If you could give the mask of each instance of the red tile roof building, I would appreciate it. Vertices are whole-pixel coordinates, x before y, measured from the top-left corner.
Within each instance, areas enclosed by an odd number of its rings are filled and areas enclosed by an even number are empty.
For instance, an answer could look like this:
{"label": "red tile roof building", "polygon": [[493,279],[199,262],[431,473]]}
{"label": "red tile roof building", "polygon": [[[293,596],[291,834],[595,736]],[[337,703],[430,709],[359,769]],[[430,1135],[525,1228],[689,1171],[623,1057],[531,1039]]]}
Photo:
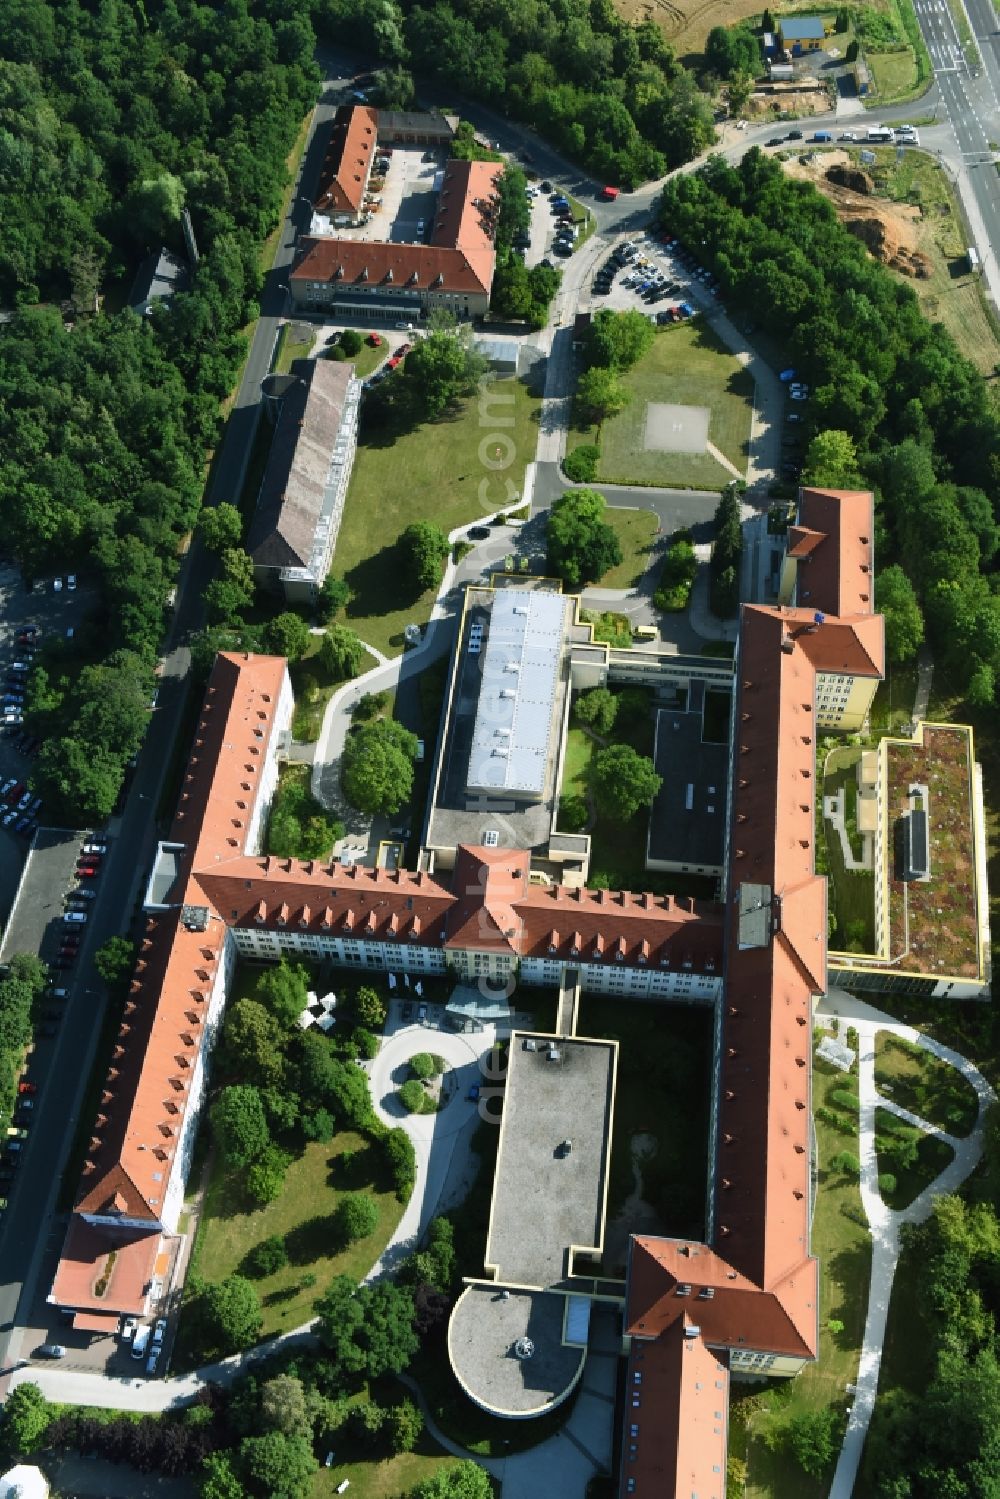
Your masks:
{"label": "red tile roof building", "polygon": [[337,110],[321,168],[314,209],[336,220],[357,223],[361,221],[364,201],[375,156],[378,121],[377,110],[364,106],[343,106]]}
{"label": "red tile roof building", "polygon": [[294,303],[302,308],[321,307],[388,319],[413,318],[434,307],[443,307],[461,318],[481,317],[488,309],[495,262],[494,238],[497,207],[497,182],[504,168],[498,162],[467,162],[455,159],[446,163],[430,243],[387,242],[336,237],[304,237],[289,283]]}

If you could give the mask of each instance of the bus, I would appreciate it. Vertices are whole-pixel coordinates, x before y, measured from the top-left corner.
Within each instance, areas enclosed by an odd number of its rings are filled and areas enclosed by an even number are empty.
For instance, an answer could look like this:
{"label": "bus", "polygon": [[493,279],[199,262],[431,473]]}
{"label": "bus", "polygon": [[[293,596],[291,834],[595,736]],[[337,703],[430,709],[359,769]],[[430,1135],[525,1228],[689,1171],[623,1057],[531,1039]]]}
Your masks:
{"label": "bus", "polygon": [[894,137],[894,133],[890,128],[883,126],[876,126],[867,130],[865,140],[870,143],[877,143],[892,144]]}

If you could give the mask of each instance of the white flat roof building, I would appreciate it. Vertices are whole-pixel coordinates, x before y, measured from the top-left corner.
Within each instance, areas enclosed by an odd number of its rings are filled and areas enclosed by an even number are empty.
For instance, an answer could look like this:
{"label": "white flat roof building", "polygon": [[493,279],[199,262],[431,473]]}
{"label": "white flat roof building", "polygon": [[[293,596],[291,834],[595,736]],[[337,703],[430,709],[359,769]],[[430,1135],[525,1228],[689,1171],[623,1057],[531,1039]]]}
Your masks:
{"label": "white flat roof building", "polygon": [[574,602],[559,592],[511,588],[498,591],[492,604],[485,652],[482,657],[482,678],[469,757],[468,784],[469,791],[498,792],[531,800],[542,799],[559,729],[553,707]]}

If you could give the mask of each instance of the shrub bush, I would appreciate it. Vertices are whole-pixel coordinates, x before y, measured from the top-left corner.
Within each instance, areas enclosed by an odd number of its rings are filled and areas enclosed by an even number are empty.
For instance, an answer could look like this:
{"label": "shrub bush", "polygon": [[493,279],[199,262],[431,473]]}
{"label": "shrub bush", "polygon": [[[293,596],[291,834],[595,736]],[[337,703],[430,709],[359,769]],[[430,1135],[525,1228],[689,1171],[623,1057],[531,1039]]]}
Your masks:
{"label": "shrub bush", "polygon": [[591,444],[584,444],[567,453],[562,462],[563,471],[567,479],[575,483],[589,483],[596,478],[600,454],[599,446]]}
{"label": "shrub bush", "polygon": [[340,333],[339,346],[347,357],[354,357],[361,351],[363,344],[362,336],[357,330],[349,328]]}
{"label": "shrub bush", "polygon": [[247,1253],[240,1268],[247,1275],[253,1278],[260,1278],[273,1274],[288,1264],[289,1258],[284,1239],[279,1235],[275,1235],[261,1241]]}
{"label": "shrub bush", "polygon": [[860,1107],[859,1099],[856,1093],[846,1088],[839,1088],[831,1091],[829,1095],[830,1101],[839,1108],[854,1113],[859,1113]]}
{"label": "shrub bush", "polygon": [[861,1162],[857,1156],[847,1151],[842,1151],[831,1158],[829,1165],[831,1170],[856,1179],[860,1177],[861,1171]]}
{"label": "shrub bush", "polygon": [[431,1053],[421,1052],[411,1056],[409,1064],[412,1077],[419,1080],[423,1080],[433,1077],[440,1071],[437,1060]]}
{"label": "shrub bush", "polygon": [[437,1105],[434,1099],[427,1094],[422,1085],[417,1079],[411,1078],[400,1087],[398,1096],[401,1102],[408,1112],[415,1114],[427,1114],[436,1111]]}
{"label": "shrub bush", "polygon": [[878,1177],[878,1184],[879,1190],[883,1197],[890,1197],[895,1194],[897,1187],[897,1177],[891,1173],[881,1173]]}

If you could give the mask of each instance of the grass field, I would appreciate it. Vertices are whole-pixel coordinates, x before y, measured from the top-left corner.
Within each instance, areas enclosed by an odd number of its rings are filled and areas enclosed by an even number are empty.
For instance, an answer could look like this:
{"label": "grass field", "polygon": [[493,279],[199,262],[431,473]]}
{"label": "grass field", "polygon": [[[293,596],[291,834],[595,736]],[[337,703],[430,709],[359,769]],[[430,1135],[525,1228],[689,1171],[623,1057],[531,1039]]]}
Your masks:
{"label": "grass field", "polygon": [[[255,1282],[262,1296],[265,1336],[302,1324],[313,1316],[313,1304],[337,1274],[346,1273],[359,1279],[371,1268],[393,1232],[403,1210],[392,1191],[383,1190],[381,1167],[373,1144],[356,1134],[345,1130],[328,1143],[310,1143],[289,1168],[282,1193],[275,1202],[260,1210],[248,1210],[234,1174],[226,1170],[217,1154],[208,1183],[195,1254],[196,1272],[209,1281],[218,1281],[233,1273],[250,1249],[269,1236],[283,1236],[291,1263],[275,1273]],[[378,1207],[378,1222],[374,1233],[340,1253],[330,1251],[333,1237],[331,1217],[344,1191],[364,1191]]]}
{"label": "grass field", "polygon": [[992,374],[1000,358],[1000,333],[994,315],[989,311],[979,278],[970,274],[966,261],[967,235],[945,172],[927,153],[907,151],[898,163],[894,150],[878,152],[877,184],[892,201],[918,204],[923,215],[918,226],[917,245],[930,259],[933,269],[928,280],[900,277],[915,293],[927,318],[944,324],[963,354],[984,374]]}
{"label": "grass field", "polygon": [[966,1137],[974,1127],[978,1113],[978,1098],[971,1085],[960,1072],[926,1050],[884,1031],[878,1031],[876,1041],[875,1079],[879,1090],[899,1105],[953,1136]]}
{"label": "grass field", "polygon": [[458,1460],[444,1455],[426,1434],[418,1443],[418,1450],[380,1460],[335,1461],[330,1469],[321,1468],[314,1478],[309,1499],[331,1499],[338,1491],[338,1485],[347,1480],[350,1485],[351,1499],[397,1499],[436,1474],[458,1466]]}
{"label": "grass field", "polygon": [[719,489],[733,477],[711,454],[649,451],[644,448],[647,405],[652,401],[711,408],[708,440],[745,474],[753,392],[753,380],[707,325],[697,319],[660,330],[649,351],[622,380],[632,397],[627,408],[600,428],[569,433],[569,447],[598,442],[601,449],[597,480],[609,483]]}
{"label": "grass field", "polygon": [[[535,455],[539,402],[520,380],[493,381],[483,401],[472,398],[456,415],[406,432],[366,430],[359,445],[333,562],[333,572],[344,576],[354,593],[345,622],[369,642],[389,655],[401,652],[405,624],[428,620],[436,591],[412,598],[401,580],[396,544],[405,527],[418,520],[430,520],[446,532],[502,507],[509,483],[520,492],[526,465]],[[501,472],[493,467],[497,445],[513,458]]]}
{"label": "grass field", "polygon": [[306,358],[310,355],[315,338],[311,328],[304,339],[298,339],[293,335],[303,325],[287,323],[281,328],[272,369],[277,373],[287,373],[295,359]]}
{"label": "grass field", "polygon": [[901,51],[880,53],[867,52],[865,56],[877,94],[879,104],[884,104],[908,97],[915,89],[918,79],[918,73],[915,56],[911,48],[907,47]]}
{"label": "grass field", "polygon": [[629,588],[637,586],[650,563],[655,546],[658,524],[656,513],[646,510],[635,510],[608,507],[603,518],[614,530],[622,550],[623,561],[602,576],[597,586],[604,588]]}
{"label": "grass field", "polygon": [[[820,1261],[820,1357],[791,1381],[775,1381],[765,1392],[751,1386],[743,1397],[737,1385],[731,1416],[731,1453],[748,1459],[749,1473],[745,1499],[825,1499],[829,1489],[829,1472],[820,1480],[806,1476],[788,1452],[771,1449],[767,1439],[800,1412],[831,1406],[844,1411],[844,1386],[856,1379],[866,1311],[872,1252],[857,1182],[840,1173],[830,1172],[824,1164],[842,1150],[857,1151],[856,1141],[817,1118],[816,1129],[819,1169],[811,1248]],[[813,1108],[827,1105],[828,1093],[844,1085],[844,1075],[818,1060],[813,1071]],[[831,1329],[830,1323],[843,1324],[843,1330]]]}

